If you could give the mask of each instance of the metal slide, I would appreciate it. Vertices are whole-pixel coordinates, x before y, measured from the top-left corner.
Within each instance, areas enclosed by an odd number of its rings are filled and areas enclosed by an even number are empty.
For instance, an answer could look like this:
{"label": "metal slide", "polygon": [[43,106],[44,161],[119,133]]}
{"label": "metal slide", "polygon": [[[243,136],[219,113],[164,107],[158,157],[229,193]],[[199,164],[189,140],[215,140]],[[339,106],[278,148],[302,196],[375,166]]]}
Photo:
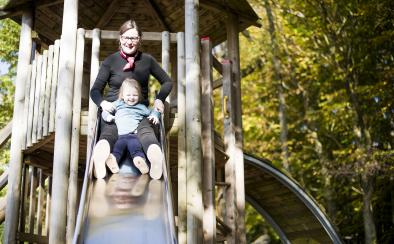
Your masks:
{"label": "metal slide", "polygon": [[[92,176],[92,165],[87,166],[78,214],[77,221],[73,243],[90,243],[94,244],[107,243],[115,243],[120,244],[127,243],[140,244],[177,243],[177,239],[175,229],[172,199],[171,180],[167,171],[169,167],[166,159],[163,165],[163,176],[161,180],[151,180],[149,175],[140,175],[130,160],[125,160],[120,165],[120,173],[111,175],[104,179],[94,179]],[[165,146],[165,131],[161,128],[161,141],[163,153],[166,153]]]}

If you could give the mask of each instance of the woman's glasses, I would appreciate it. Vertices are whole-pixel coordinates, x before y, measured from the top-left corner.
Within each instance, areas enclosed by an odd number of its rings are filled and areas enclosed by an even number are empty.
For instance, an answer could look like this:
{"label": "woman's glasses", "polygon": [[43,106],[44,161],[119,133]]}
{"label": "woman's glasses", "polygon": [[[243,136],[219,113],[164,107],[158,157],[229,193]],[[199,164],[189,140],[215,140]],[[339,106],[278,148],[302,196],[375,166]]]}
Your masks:
{"label": "woman's glasses", "polygon": [[140,39],[140,37],[138,36],[133,37],[125,36],[121,36],[121,39],[126,42],[129,41],[133,42],[134,43],[139,41]]}

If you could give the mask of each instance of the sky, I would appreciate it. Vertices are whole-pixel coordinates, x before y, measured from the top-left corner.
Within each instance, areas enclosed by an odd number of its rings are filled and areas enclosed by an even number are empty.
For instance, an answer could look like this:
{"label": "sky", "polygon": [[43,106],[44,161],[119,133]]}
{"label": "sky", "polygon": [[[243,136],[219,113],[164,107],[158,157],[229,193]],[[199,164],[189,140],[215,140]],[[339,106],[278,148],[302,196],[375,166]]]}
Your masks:
{"label": "sky", "polygon": [[0,61],[0,75],[6,74],[8,71],[9,65],[6,63]]}

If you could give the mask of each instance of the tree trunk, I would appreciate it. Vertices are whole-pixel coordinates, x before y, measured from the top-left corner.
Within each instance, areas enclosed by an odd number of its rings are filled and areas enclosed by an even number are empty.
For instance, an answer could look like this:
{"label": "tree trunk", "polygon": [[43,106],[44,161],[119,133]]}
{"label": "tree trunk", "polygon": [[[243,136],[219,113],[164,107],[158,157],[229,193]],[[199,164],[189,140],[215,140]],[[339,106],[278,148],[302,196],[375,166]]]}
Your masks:
{"label": "tree trunk", "polygon": [[372,198],[373,193],[374,177],[371,176],[367,173],[361,176],[361,184],[363,192],[363,218],[365,233],[365,243],[368,244],[373,244],[377,243],[377,241],[375,225],[373,217]]}
{"label": "tree trunk", "polygon": [[280,137],[281,147],[283,163],[283,167],[289,172],[289,164],[288,160],[289,156],[288,148],[287,144],[288,132],[286,117],[287,117],[286,110],[286,104],[285,95],[283,90],[281,72],[281,66],[280,61],[278,57],[279,54],[278,45],[276,38],[276,33],[273,14],[272,15],[272,10],[270,4],[268,0],[264,0],[264,7],[266,11],[269,24],[269,30],[272,47],[272,60],[274,71],[274,76],[277,87],[279,106],[279,114],[280,132],[281,130]]}

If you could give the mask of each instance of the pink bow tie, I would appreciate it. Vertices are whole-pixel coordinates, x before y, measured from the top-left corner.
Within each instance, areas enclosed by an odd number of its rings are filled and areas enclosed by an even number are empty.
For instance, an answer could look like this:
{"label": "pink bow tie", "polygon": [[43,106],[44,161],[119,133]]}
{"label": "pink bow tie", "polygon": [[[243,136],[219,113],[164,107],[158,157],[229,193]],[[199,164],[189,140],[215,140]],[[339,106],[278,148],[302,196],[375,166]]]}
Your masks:
{"label": "pink bow tie", "polygon": [[133,56],[128,56],[122,51],[120,51],[120,53],[121,57],[125,59],[127,62],[125,66],[123,67],[123,71],[126,71],[130,69],[131,71],[134,67],[134,63],[136,55],[137,57],[138,52]]}

